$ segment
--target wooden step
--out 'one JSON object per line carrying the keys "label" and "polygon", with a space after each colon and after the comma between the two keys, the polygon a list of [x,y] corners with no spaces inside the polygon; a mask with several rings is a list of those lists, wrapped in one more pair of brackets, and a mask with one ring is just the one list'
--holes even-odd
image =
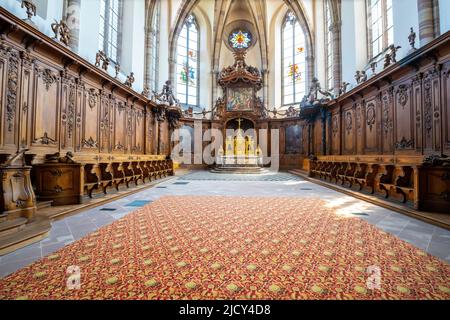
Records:
{"label": "wooden step", "polygon": [[308,176],[308,172],[301,169],[291,169],[293,170],[288,170],[288,172],[297,176]]}
{"label": "wooden step", "polygon": [[50,220],[46,219],[39,219],[37,220],[25,225],[22,229],[16,232],[2,236],[0,236],[0,256],[1,256],[33,243],[41,240],[47,236],[51,228]]}
{"label": "wooden step", "polygon": [[0,215],[0,223],[7,221],[7,218],[8,214],[3,213],[1,214]]}
{"label": "wooden step", "polygon": [[37,201],[36,206],[38,210],[50,207],[52,206],[53,201]]}
{"label": "wooden step", "polygon": [[15,218],[17,219],[9,220],[0,223],[0,237],[9,234],[16,232],[23,228],[28,221],[28,219],[24,218]]}

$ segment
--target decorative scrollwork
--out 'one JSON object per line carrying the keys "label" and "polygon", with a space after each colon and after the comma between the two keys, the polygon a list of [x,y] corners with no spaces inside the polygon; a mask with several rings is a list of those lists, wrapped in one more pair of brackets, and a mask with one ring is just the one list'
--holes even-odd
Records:
{"label": "decorative scrollwork", "polygon": [[408,87],[405,85],[400,85],[397,92],[398,92],[398,103],[403,107],[407,104],[408,100]]}
{"label": "decorative scrollwork", "polygon": [[396,143],[396,149],[404,149],[413,148],[414,146],[414,139],[408,140],[404,137],[402,137],[401,141]]}
{"label": "decorative scrollwork", "polygon": [[57,76],[49,69],[44,69],[42,73],[42,79],[45,85],[47,91],[49,91],[50,87],[57,81]]}
{"label": "decorative scrollwork", "polygon": [[98,143],[91,137],[90,138],[86,140],[87,139],[83,139],[82,141],[82,145],[83,147],[92,148],[96,148],[98,147]]}
{"label": "decorative scrollwork", "polygon": [[40,143],[44,145],[56,144],[56,140],[53,139],[49,137],[47,131],[46,133],[45,131],[43,136],[39,138],[34,140],[33,143]]}
{"label": "decorative scrollwork", "polygon": [[366,122],[369,127],[369,128],[371,132],[374,124],[375,124],[376,118],[376,114],[375,105],[372,103],[371,103],[367,106],[366,117]]}
{"label": "decorative scrollwork", "polygon": [[18,73],[19,57],[16,52],[12,52],[10,55],[8,63],[9,63],[8,74],[8,80],[6,98],[6,116],[8,124],[8,131],[11,132],[13,131],[14,123],[16,112],[17,93],[18,87]]}

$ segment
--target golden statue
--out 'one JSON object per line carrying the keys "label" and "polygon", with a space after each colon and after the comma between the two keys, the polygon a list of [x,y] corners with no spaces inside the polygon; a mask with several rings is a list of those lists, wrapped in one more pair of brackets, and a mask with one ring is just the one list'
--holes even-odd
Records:
{"label": "golden statue", "polygon": [[226,149],[225,154],[228,155],[234,155],[234,145],[233,138],[230,136],[229,135],[226,139]]}
{"label": "golden statue", "polygon": [[246,141],[244,137],[243,137],[241,132],[240,129],[234,139],[235,153],[235,155],[241,156],[245,155],[246,151]]}
{"label": "golden statue", "polygon": [[252,137],[251,136],[247,136],[246,139],[246,155],[249,156],[253,156],[255,155],[254,142]]}

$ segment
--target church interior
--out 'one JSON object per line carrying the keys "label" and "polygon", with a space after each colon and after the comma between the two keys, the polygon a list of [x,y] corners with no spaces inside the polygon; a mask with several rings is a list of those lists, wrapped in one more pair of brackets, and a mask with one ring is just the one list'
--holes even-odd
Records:
{"label": "church interior", "polygon": [[0,300],[450,300],[450,0],[0,0]]}

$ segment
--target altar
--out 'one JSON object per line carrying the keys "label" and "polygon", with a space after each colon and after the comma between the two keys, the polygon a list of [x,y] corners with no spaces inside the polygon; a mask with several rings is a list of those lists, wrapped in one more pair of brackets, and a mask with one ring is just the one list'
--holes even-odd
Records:
{"label": "altar", "polygon": [[245,26],[240,26],[230,32],[226,45],[233,53],[235,60],[234,64],[221,70],[217,83],[222,87],[223,96],[218,99],[214,108],[213,118],[223,123],[223,129],[224,145],[217,151],[213,172],[254,173],[263,172],[263,154],[257,140],[257,131],[256,124],[260,118],[264,116],[264,109],[261,98],[256,94],[262,87],[262,79],[260,71],[256,68],[246,64],[245,59],[248,50],[255,45],[256,40],[251,31],[246,29]]}
{"label": "altar", "polygon": [[243,131],[240,126],[242,119],[240,118],[235,120],[240,124],[234,136],[226,136],[225,149],[221,148],[216,158],[216,162],[215,171],[241,171],[246,173],[255,172],[259,172],[262,170],[253,170],[256,169],[262,168],[263,164],[262,152],[259,146],[256,145],[255,138],[251,135],[243,136]]}

